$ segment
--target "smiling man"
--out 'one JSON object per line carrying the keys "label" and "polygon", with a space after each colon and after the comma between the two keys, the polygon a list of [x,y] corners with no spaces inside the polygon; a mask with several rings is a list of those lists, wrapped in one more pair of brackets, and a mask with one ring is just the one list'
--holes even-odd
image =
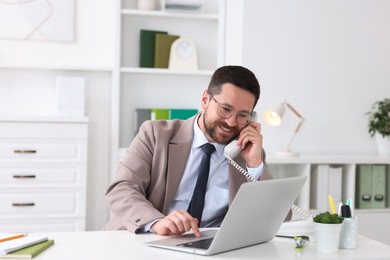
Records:
{"label": "smiling man", "polygon": [[[271,179],[265,160],[265,155],[262,145],[261,125],[251,120],[252,113],[260,95],[260,86],[254,74],[249,70],[240,66],[223,66],[214,72],[207,90],[202,95],[201,102],[202,112],[187,120],[147,121],[140,127],[140,131],[131,144],[124,158],[119,164],[116,178],[107,190],[106,197],[107,204],[113,215],[112,219],[105,225],[104,230],[126,229],[136,233],[153,232],[160,235],[181,234],[192,229],[195,235],[200,235],[199,227],[219,227],[231,203],[241,184],[249,180],[229,164],[223,153],[224,146],[236,138],[241,153],[234,160],[252,176],[257,179]],[[206,178],[200,178],[204,153],[209,154]],[[205,191],[200,204],[194,197],[199,197],[198,186],[203,184]],[[206,143],[212,149],[206,153],[203,148]],[[195,213],[194,205],[201,208],[200,213]]]}

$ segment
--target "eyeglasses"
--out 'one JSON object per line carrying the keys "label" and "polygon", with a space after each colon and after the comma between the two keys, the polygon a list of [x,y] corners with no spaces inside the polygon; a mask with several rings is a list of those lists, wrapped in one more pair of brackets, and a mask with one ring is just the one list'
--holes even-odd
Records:
{"label": "eyeglasses", "polygon": [[[221,117],[225,119],[232,117],[235,112],[235,110],[230,106],[219,103],[214,97],[212,97],[213,101],[217,104],[217,114]],[[248,124],[250,121],[252,114],[253,113],[249,112],[242,111],[240,112],[236,112],[236,120],[237,124],[244,125]]]}

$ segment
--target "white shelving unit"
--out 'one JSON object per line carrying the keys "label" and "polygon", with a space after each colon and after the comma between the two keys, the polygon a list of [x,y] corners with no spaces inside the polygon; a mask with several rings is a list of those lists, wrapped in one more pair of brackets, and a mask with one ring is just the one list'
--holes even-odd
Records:
{"label": "white shelving unit", "polygon": [[319,211],[310,207],[312,198],[310,195],[314,188],[311,184],[311,179],[314,169],[319,165],[337,166],[342,168],[342,202],[351,199],[354,203],[356,200],[356,170],[359,165],[386,165],[387,182],[386,207],[382,209],[355,209],[355,214],[358,218],[359,224],[359,233],[387,244],[390,244],[390,236],[388,232],[381,232],[384,230],[390,230],[390,198],[390,157],[380,157],[376,155],[307,155],[296,157],[282,157],[268,155],[267,162],[270,168],[272,175],[276,178],[299,176],[307,176],[308,178],[296,202],[296,204],[302,208],[314,213]]}
{"label": "white shelving unit", "polygon": [[[112,172],[115,173],[120,151],[128,147],[134,136],[135,128],[135,108],[193,108],[200,109],[200,98],[203,90],[207,88],[210,77],[216,68],[224,63],[225,9],[225,0],[212,0],[204,1],[204,7],[202,12],[166,12],[161,9],[153,11],[136,10],[136,0],[117,0],[117,7],[115,64],[113,74],[112,113]],[[199,70],[194,71],[146,68],[139,68],[140,36],[140,29],[160,30],[193,40],[197,48]]]}

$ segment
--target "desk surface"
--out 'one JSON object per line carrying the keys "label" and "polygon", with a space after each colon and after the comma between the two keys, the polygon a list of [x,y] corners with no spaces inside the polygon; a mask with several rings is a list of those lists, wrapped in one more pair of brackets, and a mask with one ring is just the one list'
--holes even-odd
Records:
{"label": "desk surface", "polygon": [[125,259],[155,259],[162,260],[183,259],[187,260],[196,259],[269,259],[363,259],[390,259],[390,246],[381,243],[362,236],[358,236],[358,248],[355,250],[341,250],[336,254],[324,254],[316,253],[315,243],[306,243],[305,249],[297,252],[294,248],[294,239],[276,237],[270,242],[227,252],[211,256],[200,256],[163,249],[149,247],[143,244],[144,242],[157,239],[162,237],[151,234],[147,234],[135,235],[127,231],[91,231],[89,232],[78,232],[44,233],[50,239],[55,239],[55,244],[43,252],[34,259],[39,260],[99,260],[116,259],[120,260]]}

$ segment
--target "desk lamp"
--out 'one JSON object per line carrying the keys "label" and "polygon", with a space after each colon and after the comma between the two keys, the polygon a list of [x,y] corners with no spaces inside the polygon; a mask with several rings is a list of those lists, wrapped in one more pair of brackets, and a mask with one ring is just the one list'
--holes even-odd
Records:
{"label": "desk lamp", "polygon": [[288,102],[285,101],[280,103],[272,109],[265,112],[264,114],[265,120],[265,122],[272,126],[278,126],[281,124],[283,116],[285,111],[285,107],[286,107],[290,110],[298,117],[299,121],[298,125],[296,127],[292,136],[288,142],[285,146],[284,150],[279,152],[276,152],[277,155],[290,156],[298,156],[299,154],[300,153],[290,150],[290,146],[293,140],[297,134],[301,127],[304,119],[303,118],[297,110],[288,103]]}

